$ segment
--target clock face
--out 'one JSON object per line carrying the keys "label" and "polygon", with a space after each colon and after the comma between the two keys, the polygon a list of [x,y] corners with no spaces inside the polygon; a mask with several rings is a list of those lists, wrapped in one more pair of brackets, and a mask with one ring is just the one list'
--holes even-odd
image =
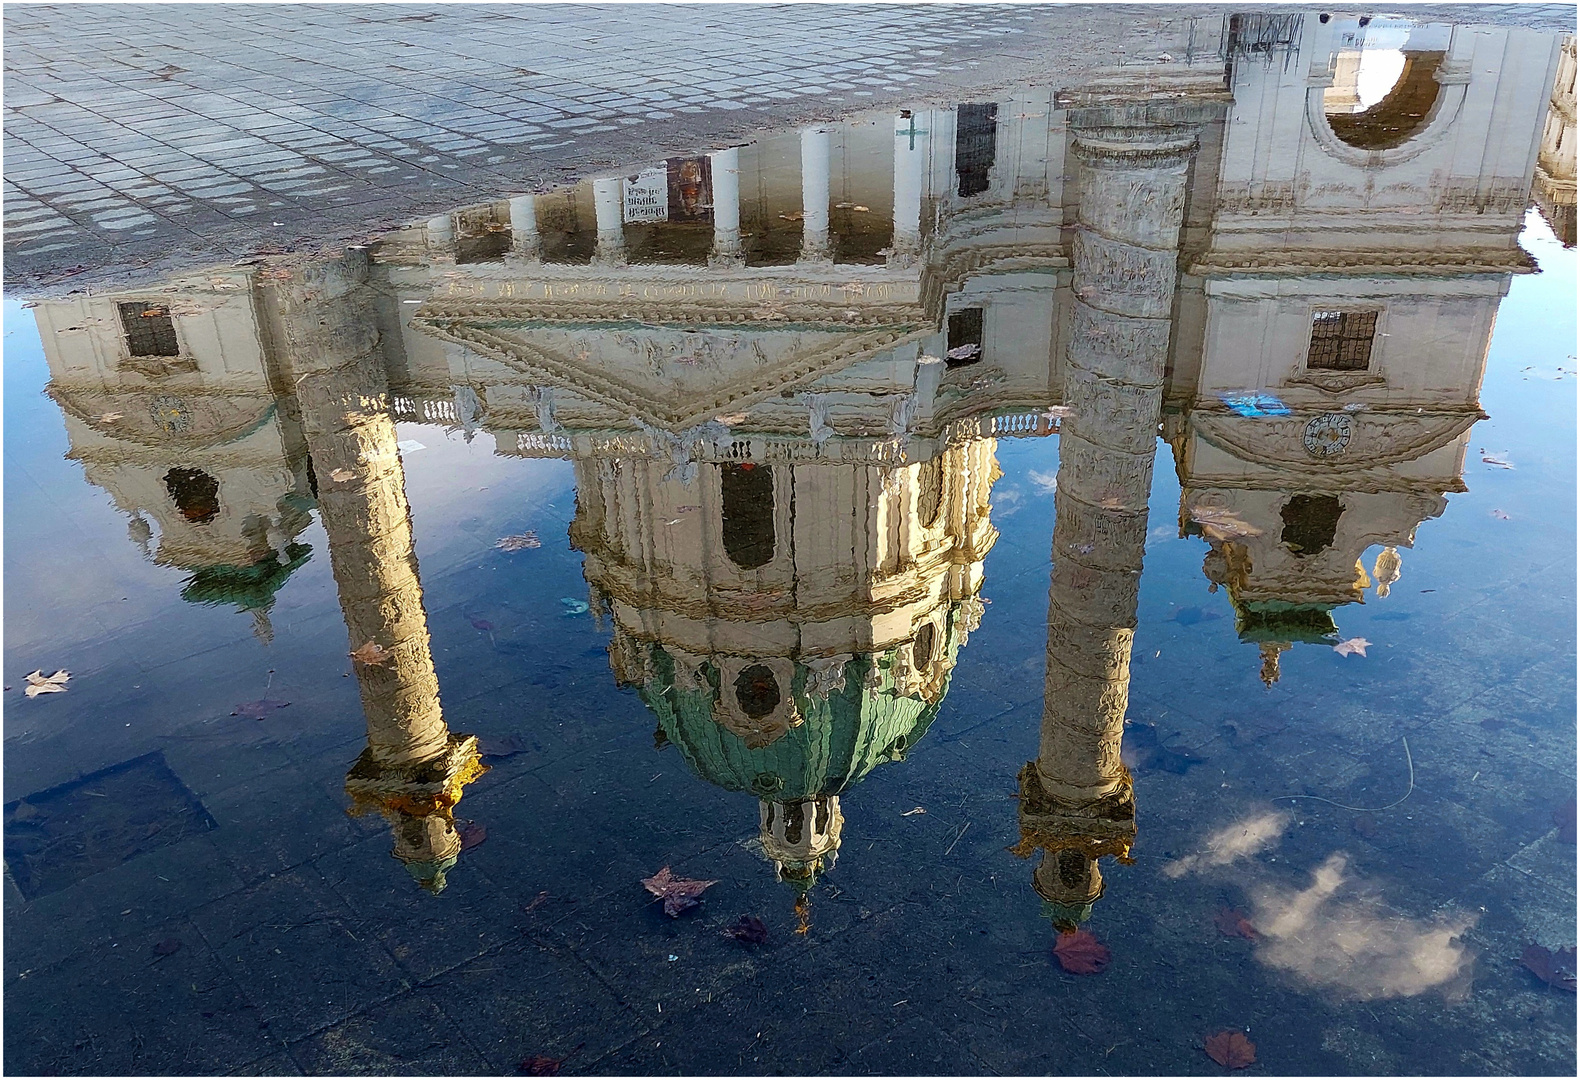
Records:
{"label": "clock face", "polygon": [[1352,434],[1352,421],[1349,415],[1342,413],[1326,413],[1313,418],[1304,427],[1303,440],[1306,451],[1315,458],[1324,458],[1342,454],[1349,444]]}
{"label": "clock face", "polygon": [[184,434],[191,428],[191,410],[181,398],[171,395],[157,395],[150,403],[150,412],[156,425],[168,435]]}

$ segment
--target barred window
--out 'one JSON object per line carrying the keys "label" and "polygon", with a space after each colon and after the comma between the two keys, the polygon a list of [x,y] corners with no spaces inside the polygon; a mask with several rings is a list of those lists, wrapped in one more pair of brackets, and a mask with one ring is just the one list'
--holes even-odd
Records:
{"label": "barred window", "polygon": [[1368,371],[1377,320],[1377,311],[1354,312],[1318,311],[1313,313],[1307,367],[1311,370]]}
{"label": "barred window", "polygon": [[121,322],[131,357],[171,357],[179,355],[179,347],[172,320],[165,305],[142,302],[118,304]]}

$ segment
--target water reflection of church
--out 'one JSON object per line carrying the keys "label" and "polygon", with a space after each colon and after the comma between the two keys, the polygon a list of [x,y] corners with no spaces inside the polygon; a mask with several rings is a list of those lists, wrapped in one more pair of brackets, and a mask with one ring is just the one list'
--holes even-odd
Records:
{"label": "water reflection of church", "polygon": [[[1238,14],[1208,50],[1193,45],[1138,76],[1128,67],[1071,89],[827,125],[617,177],[467,208],[389,235],[372,255],[304,283],[275,270],[236,270],[144,292],[39,306],[53,380],[78,456],[147,539],[159,524],[159,560],[248,588],[225,597],[255,612],[307,551],[294,538],[319,505],[353,646],[371,639],[402,654],[394,663],[360,666],[371,746],[347,783],[392,818],[399,853],[431,885],[459,850],[447,813],[475,768],[475,747],[443,728],[405,510],[392,420],[421,420],[492,435],[499,455],[572,459],[579,493],[572,531],[590,587],[612,617],[611,668],[656,714],[658,732],[704,780],[756,797],[762,846],[782,879],[803,890],[838,852],[845,794],[875,766],[903,757],[928,730],[979,608],[997,438],[1061,434],[1040,753],[1021,773],[1021,853],[1043,852],[1033,880],[1059,926],[1080,922],[1102,890],[1099,859],[1127,856],[1135,835],[1134,792],[1119,755],[1156,438],[1167,440],[1182,486],[1181,529],[1209,539],[1205,575],[1227,594],[1270,683],[1293,643],[1333,640],[1338,610],[1396,581],[1417,527],[1443,511],[1459,480],[1497,302],[1530,261],[1516,245],[1562,53],[1557,39],[1532,31]],[[338,389],[309,401],[299,382],[315,371]]]}

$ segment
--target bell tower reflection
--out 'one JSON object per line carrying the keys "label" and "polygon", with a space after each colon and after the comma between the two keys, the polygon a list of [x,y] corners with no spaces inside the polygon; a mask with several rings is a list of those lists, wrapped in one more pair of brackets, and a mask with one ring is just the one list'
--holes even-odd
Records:
{"label": "bell tower reflection", "polygon": [[319,505],[367,724],[367,747],[348,772],[345,785],[355,813],[378,810],[392,827],[393,853],[426,891],[441,892],[462,846],[451,813],[465,786],[483,772],[475,737],[451,734],[444,720],[432,658],[401,462],[375,323],[368,308],[365,260],[317,265],[275,290],[281,327],[293,368],[304,433],[318,480]]}

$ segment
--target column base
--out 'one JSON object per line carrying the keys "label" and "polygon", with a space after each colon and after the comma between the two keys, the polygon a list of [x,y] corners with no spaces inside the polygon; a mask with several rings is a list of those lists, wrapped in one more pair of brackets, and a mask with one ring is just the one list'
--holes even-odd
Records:
{"label": "column base", "polygon": [[489,769],[482,762],[476,736],[450,734],[445,750],[424,762],[396,765],[377,760],[370,747],[365,749],[347,773],[344,789],[353,801],[352,814],[372,810],[420,817],[447,811],[459,801],[464,787]]}

